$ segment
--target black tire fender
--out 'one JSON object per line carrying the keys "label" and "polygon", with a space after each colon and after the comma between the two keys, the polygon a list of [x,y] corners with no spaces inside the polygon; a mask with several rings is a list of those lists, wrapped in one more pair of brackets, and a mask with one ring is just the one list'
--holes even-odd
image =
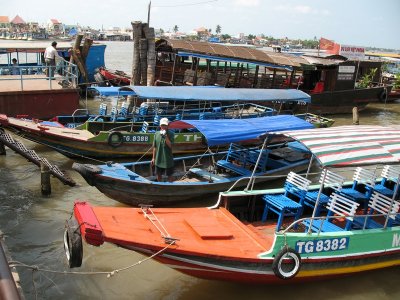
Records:
{"label": "black tire fender", "polygon": [[107,141],[109,145],[115,148],[121,146],[123,142],[123,136],[121,132],[117,131],[114,131],[109,134]]}
{"label": "black tire fender", "polygon": [[63,238],[64,244],[64,248],[65,254],[67,258],[68,264],[70,268],[80,267],[82,265],[83,253],[82,239],[81,234],[78,223],[75,219],[71,219],[66,221],[65,229]]}
{"label": "black tire fender", "polygon": [[[275,275],[280,278],[286,280],[286,279],[290,279],[296,276],[299,271],[301,267],[301,258],[299,254],[293,249],[288,247],[285,247],[276,255],[272,264],[272,269]],[[282,268],[283,261],[287,258],[291,259],[294,263],[293,268],[287,271]]]}

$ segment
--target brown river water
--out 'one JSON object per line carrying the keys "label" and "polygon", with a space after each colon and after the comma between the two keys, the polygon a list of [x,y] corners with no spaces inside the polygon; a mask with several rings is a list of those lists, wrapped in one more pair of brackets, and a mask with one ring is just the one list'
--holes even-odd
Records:
{"label": "brown river water", "polygon": [[[368,272],[335,279],[299,284],[267,286],[247,285],[197,279],[180,273],[154,261],[149,260],[118,273],[109,278],[103,274],[84,275],[63,273],[70,271],[66,263],[63,246],[64,221],[70,216],[74,200],[88,200],[92,205],[111,206],[124,206],[108,198],[92,187],[88,186],[81,176],[71,169],[72,160],[46,147],[23,140],[25,145],[67,171],[78,184],[73,188],[65,186],[56,179],[52,178],[52,194],[47,197],[42,196],[40,190],[40,173],[37,167],[8,149],[6,156],[0,156],[0,229],[6,236],[6,244],[14,260],[30,266],[37,266],[39,270],[35,272],[28,268],[18,267],[21,283],[26,299],[245,299],[400,299],[400,267]],[[84,245],[84,255],[83,266],[72,271],[81,272],[93,272],[108,271],[133,265],[146,258],[140,254],[107,244],[98,248]],[[383,125],[400,124],[400,101],[389,104],[371,103],[366,110],[360,113],[360,124],[365,125],[370,124]],[[106,52],[106,63],[109,67],[129,72],[131,56],[131,43],[109,42]],[[347,125],[352,123],[352,115],[337,115],[335,125]],[[208,206],[212,201],[188,204],[192,206]],[[90,107],[98,107],[97,103],[91,101]]]}

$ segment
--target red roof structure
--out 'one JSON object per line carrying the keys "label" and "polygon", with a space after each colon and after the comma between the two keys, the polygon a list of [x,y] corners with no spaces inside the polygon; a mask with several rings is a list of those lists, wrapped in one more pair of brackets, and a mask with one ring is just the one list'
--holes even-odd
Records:
{"label": "red roof structure", "polygon": [[61,22],[60,22],[56,19],[50,19],[50,21],[54,24],[61,24]]}
{"label": "red roof structure", "polygon": [[7,16],[0,16],[0,23],[9,23],[9,17]]}
{"label": "red roof structure", "polygon": [[23,24],[27,23],[19,16],[17,14],[11,22],[13,24],[17,24],[15,25],[19,24]]}

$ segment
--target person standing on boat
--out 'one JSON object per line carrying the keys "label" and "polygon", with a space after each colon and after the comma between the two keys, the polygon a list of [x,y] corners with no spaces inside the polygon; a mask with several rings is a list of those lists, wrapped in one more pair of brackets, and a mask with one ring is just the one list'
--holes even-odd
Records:
{"label": "person standing on boat", "polygon": [[57,46],[57,42],[53,41],[51,45],[52,46],[47,47],[44,54],[45,62],[46,66],[48,66],[48,76],[50,80],[52,79],[56,79],[54,77],[54,74],[56,66],[56,57],[60,57],[58,53],[56,48]]}
{"label": "person standing on boat", "polygon": [[169,182],[173,181],[172,175],[174,171],[174,163],[172,149],[174,138],[174,133],[168,130],[169,120],[166,118],[162,118],[160,121],[160,130],[155,133],[153,144],[153,154],[151,162],[151,166],[155,166],[155,171],[158,181],[161,182],[163,174],[166,174]]}
{"label": "person standing on boat", "polygon": [[17,59],[15,58],[13,58],[12,61],[12,67],[11,71],[12,75],[19,75],[20,73],[20,71]]}

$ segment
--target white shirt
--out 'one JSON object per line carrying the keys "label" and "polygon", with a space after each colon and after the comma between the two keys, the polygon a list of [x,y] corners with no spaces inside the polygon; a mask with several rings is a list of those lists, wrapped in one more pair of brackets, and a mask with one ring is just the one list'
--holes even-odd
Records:
{"label": "white shirt", "polygon": [[57,51],[53,46],[48,46],[50,47],[47,47],[44,54],[44,58],[47,59],[53,59],[53,60],[57,57],[59,57],[59,55]]}

